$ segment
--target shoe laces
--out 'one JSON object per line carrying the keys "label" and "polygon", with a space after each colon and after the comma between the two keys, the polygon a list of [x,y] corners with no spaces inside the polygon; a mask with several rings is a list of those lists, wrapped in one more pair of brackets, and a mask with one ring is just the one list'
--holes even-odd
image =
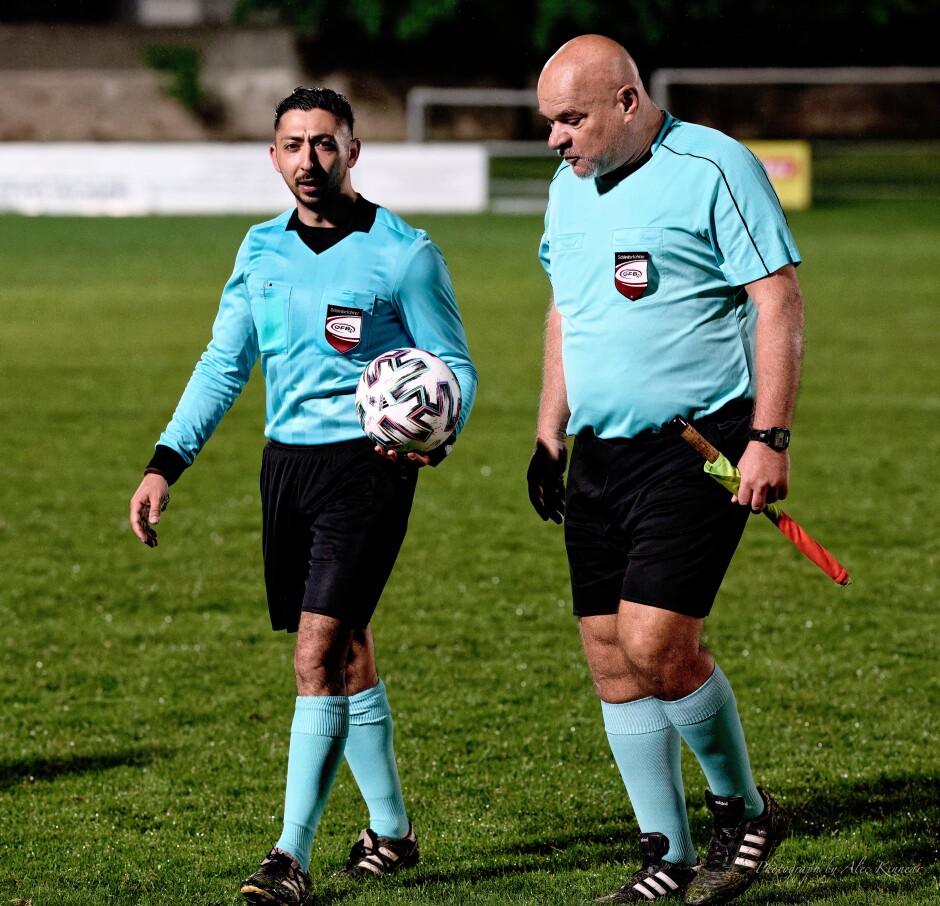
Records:
{"label": "shoe laces", "polygon": [[738,826],[734,825],[730,826],[722,824],[716,821],[713,828],[713,832],[706,859],[706,865],[725,867],[731,863],[736,851],[738,840]]}
{"label": "shoe laces", "polygon": [[298,864],[292,855],[285,851],[274,847],[262,861],[261,865],[264,866],[276,863],[285,865],[287,869],[292,869]]}
{"label": "shoe laces", "polygon": [[349,857],[350,862],[357,862],[369,853],[374,852],[377,848],[377,839],[371,834],[369,830],[365,830],[356,842],[353,847]]}

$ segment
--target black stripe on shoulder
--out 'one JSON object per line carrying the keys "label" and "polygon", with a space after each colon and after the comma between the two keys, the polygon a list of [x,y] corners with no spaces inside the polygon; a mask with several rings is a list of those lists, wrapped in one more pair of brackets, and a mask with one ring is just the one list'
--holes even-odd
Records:
{"label": "black stripe on shoulder", "polygon": [[556,169],[556,170],[552,176],[550,183],[554,182],[562,172],[563,172],[567,169],[570,169],[570,165],[566,162],[562,162]]}
{"label": "black stripe on shoulder", "polygon": [[698,155],[687,152],[680,152],[663,143],[660,147],[678,156],[685,156],[705,161],[715,167],[719,173],[726,188],[753,247],[766,271],[768,276],[770,272],[750,229],[727,179],[724,171],[716,161],[702,155]]}

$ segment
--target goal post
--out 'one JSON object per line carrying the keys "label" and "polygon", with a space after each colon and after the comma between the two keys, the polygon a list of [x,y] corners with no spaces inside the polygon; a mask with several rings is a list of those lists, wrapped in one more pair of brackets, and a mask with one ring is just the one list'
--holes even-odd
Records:
{"label": "goal post", "polygon": [[[701,89],[775,87],[872,86],[871,94],[879,87],[891,90],[899,86],[940,85],[940,67],[894,66],[890,67],[791,67],[661,68],[652,72],[648,80],[649,95],[658,106],[671,112],[676,86],[695,86]],[[738,138],[761,159],[785,208],[797,210],[810,207],[812,192],[812,148],[810,134],[794,119],[791,127],[774,139],[773,134],[780,129],[762,129],[759,122],[739,131],[753,138]],[[416,86],[409,90],[406,103],[407,142],[424,143],[429,141],[428,110],[433,107],[456,108],[526,108],[534,113],[539,107],[535,88],[522,89],[487,87],[442,87]],[[516,180],[517,186],[508,186],[509,180],[496,180],[489,186],[500,194],[507,193],[513,197],[491,199],[490,206],[521,211],[544,209],[544,189],[531,190],[524,184],[532,180]],[[500,139],[484,139],[478,141],[489,157],[538,158],[551,154],[545,141]],[[935,118],[908,116],[907,122],[935,122]],[[883,128],[893,128],[890,118],[882,122]],[[936,91],[918,93],[934,97]]]}
{"label": "goal post", "polygon": [[520,107],[537,108],[538,104],[536,92],[532,89],[483,88],[461,87],[438,87],[416,86],[408,91],[406,103],[406,133],[408,142],[423,142],[427,140],[426,125],[426,113],[428,108],[433,106],[456,107],[454,106],[516,108]]}
{"label": "goal post", "polygon": [[659,106],[668,109],[671,102],[670,92],[674,85],[718,86],[723,85],[745,86],[750,85],[887,85],[940,83],[940,67],[801,67],[713,68],[662,68],[654,71],[650,78],[650,96]]}

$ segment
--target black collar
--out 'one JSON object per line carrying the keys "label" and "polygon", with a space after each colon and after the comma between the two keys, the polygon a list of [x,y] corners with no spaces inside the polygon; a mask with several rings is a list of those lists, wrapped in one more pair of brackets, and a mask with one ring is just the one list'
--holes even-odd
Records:
{"label": "black collar", "polygon": [[651,160],[652,156],[652,149],[650,148],[641,158],[628,164],[626,164],[604,175],[595,178],[595,184],[599,193],[604,194],[614,188],[623,180],[639,169]]}
{"label": "black collar", "polygon": [[359,195],[354,205],[350,219],[345,225],[337,227],[312,227],[305,224],[300,220],[298,210],[294,209],[285,227],[285,231],[295,231],[298,236],[312,251],[319,253],[328,249],[353,232],[369,232],[376,219],[377,205]]}

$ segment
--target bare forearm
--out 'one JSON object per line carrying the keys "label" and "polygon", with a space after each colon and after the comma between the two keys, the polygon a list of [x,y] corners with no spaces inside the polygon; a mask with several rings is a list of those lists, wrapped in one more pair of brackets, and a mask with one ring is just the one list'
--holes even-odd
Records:
{"label": "bare forearm", "polygon": [[570,412],[568,406],[562,357],[561,317],[554,304],[550,307],[546,322],[542,390],[539,408],[537,431],[537,438],[543,441],[564,441]]}
{"label": "bare forearm", "polygon": [[569,417],[561,347],[561,317],[553,303],[546,320],[542,391],[539,408],[536,442],[527,472],[529,500],[543,521],[551,520],[560,525],[563,521],[565,506],[565,488],[564,479],[568,457],[567,442],[567,428]]}
{"label": "bare forearm", "polygon": [[802,367],[804,330],[803,299],[795,274],[795,269],[790,266],[748,288],[758,309],[755,345],[756,387],[754,425],[760,428],[791,425],[798,392]]}
{"label": "bare forearm", "polygon": [[[793,265],[781,269],[772,275],[747,286],[748,292],[758,311],[755,345],[756,388],[754,422],[754,428],[791,427],[801,373],[803,352],[803,300]],[[739,491],[732,499],[759,512],[766,504],[787,498],[789,490],[790,463],[788,451],[777,451],[758,441],[751,441],[738,462],[741,478]]]}

